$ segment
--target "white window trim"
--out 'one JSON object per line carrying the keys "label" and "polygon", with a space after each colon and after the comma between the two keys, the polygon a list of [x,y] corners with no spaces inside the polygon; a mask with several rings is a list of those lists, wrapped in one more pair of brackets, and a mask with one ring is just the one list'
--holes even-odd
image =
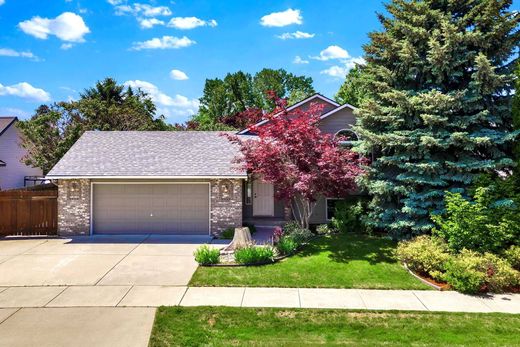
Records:
{"label": "white window trim", "polygon": [[344,145],[351,145],[358,141],[360,137],[359,136],[355,131],[350,128],[344,128],[339,130],[334,134],[334,138],[336,138],[339,133],[343,131],[349,131],[353,133],[356,136],[357,140],[353,141],[339,141],[339,144]]}

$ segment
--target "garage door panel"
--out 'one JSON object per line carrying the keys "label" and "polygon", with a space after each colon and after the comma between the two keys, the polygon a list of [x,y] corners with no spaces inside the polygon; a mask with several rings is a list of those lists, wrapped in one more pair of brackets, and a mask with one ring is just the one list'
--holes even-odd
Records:
{"label": "garage door panel", "polygon": [[93,193],[93,233],[119,233],[123,234],[142,233],[185,234],[194,234],[209,235],[209,184],[94,184]]}

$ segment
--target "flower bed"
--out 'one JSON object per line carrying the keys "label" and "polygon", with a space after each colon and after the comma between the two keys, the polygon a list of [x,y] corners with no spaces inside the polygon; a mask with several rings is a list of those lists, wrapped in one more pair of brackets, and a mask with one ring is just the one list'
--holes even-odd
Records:
{"label": "flower bed", "polygon": [[[309,230],[301,228],[296,222],[289,222],[282,228],[276,227],[273,234],[273,245],[252,245],[235,250],[231,252],[223,252],[215,248],[211,249],[208,245],[204,245],[198,248],[194,254],[196,260],[200,266],[217,267],[261,266],[262,265],[272,264],[295,254],[315,236]],[[219,252],[219,257],[214,257],[217,251]]]}

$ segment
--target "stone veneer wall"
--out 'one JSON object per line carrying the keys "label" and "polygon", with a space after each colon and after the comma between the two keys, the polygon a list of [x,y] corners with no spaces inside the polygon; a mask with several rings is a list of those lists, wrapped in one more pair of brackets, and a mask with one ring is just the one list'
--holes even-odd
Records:
{"label": "stone veneer wall", "polygon": [[90,180],[86,179],[74,179],[64,180],[60,179],[58,182],[58,234],[61,236],[90,235],[90,209],[91,189]]}
{"label": "stone veneer wall", "polygon": [[[58,232],[59,236],[90,235],[90,207],[91,189],[90,180],[85,179],[58,180]],[[210,213],[211,225],[211,234],[217,236],[223,231],[230,227],[238,227],[242,226],[242,182],[238,179],[223,179],[221,180],[210,180],[211,209]],[[224,186],[230,187],[229,192],[222,192]]]}
{"label": "stone veneer wall", "polygon": [[[238,179],[223,179],[221,180],[211,180],[211,209],[210,213],[211,223],[211,233],[213,236],[217,236],[226,229],[230,227],[242,227],[242,181]],[[227,185],[231,188],[229,194],[222,194],[222,185]]]}

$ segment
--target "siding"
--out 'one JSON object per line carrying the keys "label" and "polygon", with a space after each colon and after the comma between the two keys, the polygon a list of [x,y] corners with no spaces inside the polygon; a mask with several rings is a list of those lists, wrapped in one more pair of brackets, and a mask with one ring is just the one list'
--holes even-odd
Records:
{"label": "siding", "polygon": [[330,134],[336,134],[339,130],[351,128],[356,122],[356,118],[353,112],[350,108],[346,107],[338,112],[332,114],[324,119],[320,123],[320,128],[322,132]]}
{"label": "siding", "polygon": [[26,154],[26,150],[19,145],[21,142],[21,135],[15,124],[9,127],[0,137],[0,159],[6,163],[6,167],[0,167],[0,190],[24,187],[24,176],[42,176],[42,171],[41,169],[28,166],[21,162],[21,160]]}

